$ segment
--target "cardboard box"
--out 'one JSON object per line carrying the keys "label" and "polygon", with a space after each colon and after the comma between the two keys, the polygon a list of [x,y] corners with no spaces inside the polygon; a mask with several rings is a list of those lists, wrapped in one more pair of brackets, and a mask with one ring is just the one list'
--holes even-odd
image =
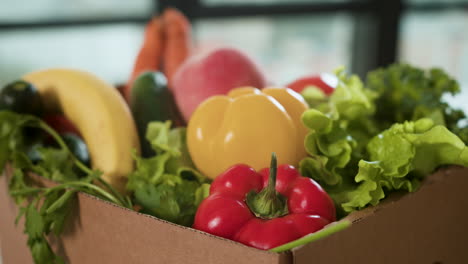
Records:
{"label": "cardboard box", "polygon": [[[283,253],[272,253],[251,248],[235,242],[220,238],[189,228],[182,227],[156,218],[131,211],[80,193],[64,234],[60,239],[51,239],[56,250],[65,257],[69,263],[191,263],[214,263],[299,264],[312,263],[316,264],[365,263],[423,263],[427,264],[468,263],[468,228],[466,224],[468,217],[468,168],[450,167],[439,171],[426,179],[421,189],[414,193],[393,195],[378,206],[354,213],[346,217],[354,223],[347,229],[320,240]],[[7,193],[7,177],[0,177],[0,234],[4,264],[32,263],[31,256],[26,245],[26,237],[22,234],[23,224],[13,225],[18,209]],[[6,175],[12,172],[8,169]]]}

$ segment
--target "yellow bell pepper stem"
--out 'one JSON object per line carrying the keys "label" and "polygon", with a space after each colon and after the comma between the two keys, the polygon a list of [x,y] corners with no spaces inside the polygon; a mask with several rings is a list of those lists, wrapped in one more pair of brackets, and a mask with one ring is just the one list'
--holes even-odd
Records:
{"label": "yellow bell pepper stem", "polygon": [[206,100],[197,108],[188,124],[187,133],[187,141],[190,154],[197,168],[209,178],[213,179],[229,167],[238,164],[247,164],[257,170],[269,165],[271,152],[277,153],[279,163],[297,165],[302,158],[306,156],[304,145],[304,139],[307,132],[305,127],[301,122],[301,115],[307,109],[307,105],[301,96],[289,88],[266,88],[262,90],[251,87],[242,87],[233,90],[226,96],[215,96]]}

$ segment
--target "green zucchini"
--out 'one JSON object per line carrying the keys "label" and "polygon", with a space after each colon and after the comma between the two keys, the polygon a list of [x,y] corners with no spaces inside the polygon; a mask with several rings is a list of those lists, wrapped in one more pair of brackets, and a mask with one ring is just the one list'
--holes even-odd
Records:
{"label": "green zucchini", "polygon": [[155,153],[152,149],[150,144],[146,139],[146,132],[148,124],[153,121],[162,121],[171,120],[173,126],[179,126],[184,124],[180,113],[177,107],[173,96],[170,90],[168,89],[167,80],[164,74],[160,72],[153,72],[145,72],[138,76],[134,82],[131,91],[130,102],[130,106],[137,128],[140,140],[142,156],[147,157],[153,156]]}

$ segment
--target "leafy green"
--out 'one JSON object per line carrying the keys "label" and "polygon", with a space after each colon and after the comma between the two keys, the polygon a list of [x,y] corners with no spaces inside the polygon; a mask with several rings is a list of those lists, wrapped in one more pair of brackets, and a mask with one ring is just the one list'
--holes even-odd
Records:
{"label": "leafy green", "polygon": [[[310,130],[304,141],[308,156],[299,163],[301,173],[318,181],[333,198],[341,215],[372,205],[376,205],[392,191],[416,191],[424,177],[440,166],[448,164],[468,165],[468,128],[465,115],[462,111],[452,108],[441,99],[447,94],[456,94],[459,90],[458,84],[439,68],[426,71],[404,64],[396,64],[384,69],[379,69],[369,73],[366,85],[355,75],[348,76],[342,69],[335,71],[340,83],[329,98],[312,86],[304,90],[303,95],[311,108],[303,114],[302,121]],[[133,208],[131,199],[118,193],[100,177],[100,172],[91,170],[74,157],[58,134],[36,117],[0,111],[0,170],[8,161],[12,163],[14,169],[9,184],[9,192],[20,207],[17,219],[26,218],[24,231],[28,236],[28,245],[36,263],[64,263],[63,259],[55,254],[48,243],[48,236],[61,234],[78,192],[85,192],[122,206]],[[133,201],[141,207],[141,211],[178,224],[191,226],[198,205],[208,196],[210,185],[208,180],[196,170],[187,149],[185,128],[171,129],[170,122],[154,122],[148,125],[146,137],[157,155],[145,159],[133,153],[137,168],[129,177],[127,189],[132,192]],[[59,148],[32,147],[38,132],[49,134],[57,141]],[[29,172],[34,172],[57,182],[55,186],[48,188],[33,185]]]}
{"label": "leafy green", "polygon": [[[440,96],[445,92],[456,92],[458,88],[445,74],[436,70],[431,71],[430,77],[425,76],[422,70],[418,76],[417,71],[404,65],[399,68],[395,66],[369,75],[374,88],[366,88],[357,76],[346,76],[341,69],[336,72],[340,82],[335,91],[326,102],[306,111],[302,117],[302,121],[310,130],[305,140],[305,146],[309,155],[300,162],[301,173],[318,181],[332,197],[337,205],[340,216],[370,205],[377,205],[389,192],[400,190],[411,192],[417,190],[423,177],[442,165],[453,164],[468,166],[468,151],[462,138],[450,131],[450,127],[445,127],[447,120],[457,119],[461,114],[452,115],[447,104],[440,102]],[[435,90],[424,96],[424,89]],[[394,84],[396,88],[387,88],[388,83]],[[418,86],[423,85],[433,85],[428,88]],[[416,86],[415,91],[408,91]],[[420,105],[416,100],[422,100]]]}
{"label": "leafy green", "polygon": [[186,144],[186,132],[185,128],[180,128],[170,129],[171,125],[170,121],[164,122],[153,122],[148,125],[146,137],[149,142],[156,153],[155,157],[144,158],[134,155],[137,164],[136,169],[129,177],[127,189],[133,192],[135,203],[143,207],[142,212],[147,213],[162,219],[182,225],[189,226],[193,223],[193,219],[199,204],[208,195],[209,185],[205,177],[196,170],[189,155]]}
{"label": "leafy green", "polygon": [[307,86],[302,90],[301,94],[310,107],[315,107],[327,101],[327,95],[319,88],[315,86],[311,85],[312,86]]}
{"label": "leafy green", "polygon": [[356,182],[360,183],[359,187],[349,196],[349,200],[342,204],[344,210],[348,212],[362,208],[368,204],[375,205],[384,197],[386,191],[403,190],[411,192],[417,189],[421,179],[439,166],[449,164],[468,166],[468,147],[455,135],[443,126],[434,124],[431,119],[421,119],[415,122],[406,122],[402,124],[397,124],[372,139],[367,146],[371,161],[360,160],[359,165],[359,171],[355,178]]}
{"label": "leafy green", "polygon": [[378,96],[376,103],[376,113],[375,117],[379,122],[380,128],[385,129],[396,123],[401,123],[405,121],[417,120],[423,118],[430,118],[437,124],[446,126],[451,131],[461,138],[468,145],[468,125],[460,126],[460,121],[466,119],[465,113],[461,110],[452,108],[444,101],[442,97],[447,94],[455,95],[460,92],[460,88],[457,82],[446,74],[443,70],[435,68],[426,71],[406,64],[395,64],[385,68],[378,69],[368,73],[366,85],[369,89],[376,92]]}
{"label": "leafy green", "polygon": [[366,142],[369,141],[374,134],[375,129],[374,124],[369,121],[374,112],[373,93],[365,90],[363,85],[358,76],[347,76],[341,68],[335,73],[340,81],[334,92],[327,102],[323,105],[319,105],[316,109],[310,109],[305,112],[302,117],[303,122],[310,130],[305,140],[305,146],[309,156],[304,159],[300,162],[300,170],[303,175],[313,178],[323,185],[330,186],[342,184],[344,179],[351,177],[356,171],[353,167],[354,163],[365,156],[364,149]]}
{"label": "leafy green", "polygon": [[37,149],[40,157],[38,164],[32,167],[32,171],[44,177],[52,180],[58,182],[62,182],[76,180],[80,177],[76,174],[75,165],[75,161],[73,157],[64,149],[46,148],[42,147]]}
{"label": "leafy green", "polygon": [[[375,95],[374,93],[368,90],[364,89],[363,83],[357,75],[346,76],[344,69],[338,69],[335,73],[340,81],[336,89],[331,97],[331,107],[336,108],[335,113],[341,115],[343,120],[358,120],[366,116],[372,115],[375,110],[375,106],[373,102]],[[335,119],[340,118],[337,115]]]}
{"label": "leafy green", "polygon": [[[28,237],[28,245],[35,263],[39,264],[58,263],[64,263],[63,259],[55,254],[48,243],[47,237],[53,235],[58,236],[62,232],[68,216],[73,207],[76,192],[85,192],[103,199],[128,208],[132,207],[127,198],[118,193],[110,186],[100,178],[100,172],[91,170],[82,164],[69,150],[63,140],[56,132],[41,120],[33,116],[21,115],[6,111],[0,111],[0,168],[2,172],[7,161],[12,162],[13,172],[9,184],[9,192],[16,202],[19,208],[19,212],[16,223],[21,217],[25,218],[24,232]],[[38,148],[40,158],[38,162],[34,164],[27,155],[32,141],[28,138],[30,131],[46,132],[56,140],[60,148]],[[39,187],[33,184],[29,172],[34,172],[42,176],[60,183],[52,187]],[[86,176],[78,179],[76,168],[80,169]],[[100,187],[92,183],[99,182]]]}
{"label": "leafy green", "polygon": [[26,115],[20,115],[7,111],[0,111],[0,169],[4,167],[6,163],[9,159],[13,152],[13,151],[17,150],[24,151],[26,147],[26,142],[27,140],[23,132],[24,132],[22,128],[28,125],[33,126],[37,124],[37,120],[35,117]]}
{"label": "leafy green", "polygon": [[347,220],[342,220],[330,224],[326,226],[320,230],[292,241],[271,249],[269,251],[278,253],[288,251],[303,245],[305,245],[313,242],[327,237],[346,229],[352,225],[351,221]]}

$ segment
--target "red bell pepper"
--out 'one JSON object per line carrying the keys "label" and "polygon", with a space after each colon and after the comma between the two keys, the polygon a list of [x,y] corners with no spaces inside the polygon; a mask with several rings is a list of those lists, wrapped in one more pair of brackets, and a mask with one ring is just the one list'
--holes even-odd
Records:
{"label": "red bell pepper", "polygon": [[306,87],[310,86],[314,86],[318,88],[326,95],[331,95],[334,91],[338,83],[338,79],[335,75],[324,73],[323,74],[304,77],[296,80],[285,86],[299,93],[301,93]]}
{"label": "red bell pepper", "polygon": [[216,178],[211,185],[210,194],[200,205],[195,216],[194,228],[222,237],[240,242],[256,248],[267,250],[297,239],[321,229],[326,225],[336,220],[336,213],[334,203],[328,195],[314,180],[301,176],[293,166],[287,165],[276,166],[276,158],[273,154],[271,168],[266,168],[258,172],[246,165],[235,165]]}

